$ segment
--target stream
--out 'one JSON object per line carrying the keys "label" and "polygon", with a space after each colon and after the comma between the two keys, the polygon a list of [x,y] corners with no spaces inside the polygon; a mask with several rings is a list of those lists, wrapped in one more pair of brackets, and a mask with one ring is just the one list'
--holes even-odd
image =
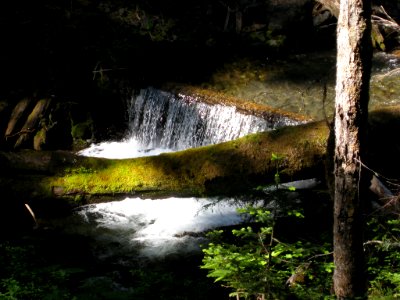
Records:
{"label": "stream", "polygon": [[[45,220],[39,228],[14,240],[0,244],[0,255],[4,258],[20,257],[13,265],[7,265],[6,260],[0,262],[1,272],[15,270],[15,281],[0,282],[4,286],[30,290],[32,294],[25,299],[34,299],[34,291],[45,290],[49,299],[227,299],[227,291],[212,282],[200,268],[201,260],[201,244],[206,242],[203,232],[211,229],[240,224],[242,220],[235,209],[244,204],[236,199],[190,198],[170,198],[160,199],[127,198],[112,202],[87,205],[74,210],[70,215],[52,220]],[[223,142],[258,131],[271,130],[279,127],[299,124],[291,120],[284,120],[279,124],[271,124],[260,118],[238,112],[232,107],[222,106],[210,106],[203,103],[180,102],[167,92],[147,87],[129,99],[130,106],[127,136],[122,140],[99,143],[81,151],[80,155],[113,158],[125,158],[152,155]],[[259,66],[229,65],[215,73],[211,81],[203,87],[257,102],[320,119],[331,113],[333,95],[332,56],[308,58],[299,55],[286,62],[280,62],[262,70]],[[375,56],[373,74],[371,82],[371,108],[399,103],[399,58],[384,54]],[[321,95],[325,82],[327,90],[326,102],[322,104]]]}

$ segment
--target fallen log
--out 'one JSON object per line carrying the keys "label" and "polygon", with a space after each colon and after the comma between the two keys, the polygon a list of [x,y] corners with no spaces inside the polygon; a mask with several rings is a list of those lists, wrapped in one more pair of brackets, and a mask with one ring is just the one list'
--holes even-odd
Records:
{"label": "fallen log", "polygon": [[[283,128],[275,131],[250,135],[237,140],[216,145],[197,148],[155,156],[130,159],[104,159],[78,156],[68,152],[38,152],[28,151],[13,153],[0,153],[0,159],[6,179],[14,178],[18,183],[18,191],[30,197],[57,197],[94,198],[107,195],[153,193],[196,195],[237,193],[258,185],[273,182],[275,172],[279,169],[282,180],[294,180],[322,175],[328,128],[323,121],[300,126]],[[285,157],[278,163],[270,160],[273,152]],[[24,181],[28,186],[21,186]],[[8,187],[13,183],[7,182]]]}
{"label": "fallen log", "polygon": [[[24,199],[51,199],[58,198],[79,200],[85,203],[97,201],[105,197],[123,195],[138,195],[155,193],[159,195],[224,195],[248,191],[260,185],[274,184],[274,174],[279,171],[282,182],[310,178],[324,178],[329,128],[325,120],[251,135],[229,142],[172,153],[168,153],[156,156],[131,159],[108,159],[85,157],[62,151],[46,152],[42,151],[4,152],[0,153],[0,190],[11,195],[23,195]],[[370,128],[368,166],[375,171],[390,176],[397,174],[400,163],[400,142],[392,133],[400,131],[400,106],[380,110],[370,114]],[[280,160],[270,160],[273,154],[281,156]]]}

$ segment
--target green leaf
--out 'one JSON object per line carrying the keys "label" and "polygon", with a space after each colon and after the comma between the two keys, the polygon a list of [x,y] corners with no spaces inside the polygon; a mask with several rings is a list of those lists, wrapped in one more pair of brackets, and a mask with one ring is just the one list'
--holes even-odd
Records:
{"label": "green leaf", "polygon": [[279,157],[276,153],[272,153],[271,156],[271,161],[275,161],[279,159]]}
{"label": "green leaf", "polygon": [[218,269],[208,274],[208,277],[215,277],[217,278],[213,281],[216,282],[217,282],[225,279],[231,272],[230,270]]}
{"label": "green leaf", "polygon": [[272,251],[271,256],[273,257],[277,257],[285,251],[281,250],[275,250],[277,251]]}

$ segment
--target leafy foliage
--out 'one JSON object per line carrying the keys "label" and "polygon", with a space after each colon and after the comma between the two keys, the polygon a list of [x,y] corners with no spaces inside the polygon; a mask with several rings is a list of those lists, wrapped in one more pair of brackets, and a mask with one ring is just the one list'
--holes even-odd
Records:
{"label": "leafy foliage", "polygon": [[[304,219],[303,211],[289,207],[284,210],[275,207],[272,211],[262,207],[250,206],[237,211],[243,215],[247,225],[239,229],[232,229],[231,232],[220,230],[211,231],[208,235],[211,242],[203,248],[204,255],[202,268],[208,270],[208,277],[214,278],[216,282],[232,290],[230,296],[238,298],[253,299],[281,299],[293,296],[303,299],[331,299],[331,278],[334,268],[330,242],[325,242],[319,245],[309,239],[299,237],[294,240],[287,236],[277,239],[275,235],[277,222],[281,218]],[[368,240],[364,243],[366,257],[370,299],[400,299],[400,228],[400,220],[398,215],[377,215],[371,214],[366,229],[366,236]],[[274,191],[279,196],[280,178],[280,165],[284,157],[273,153],[270,161],[276,164]],[[260,187],[261,190],[266,191],[264,187]]]}
{"label": "leafy foliage", "polygon": [[[275,238],[275,231],[276,223],[279,218],[289,218],[304,219],[303,211],[287,207],[285,212],[275,206],[272,211],[260,206],[249,206],[243,209],[238,209],[238,213],[242,214],[248,226],[231,230],[230,236],[222,230],[215,230],[207,234],[211,241],[203,250],[204,256],[202,268],[209,270],[208,277],[215,278],[215,282],[221,282],[234,291],[229,295],[238,299],[242,297],[247,298],[268,299],[283,298],[291,294],[297,295],[303,299],[313,299],[329,294],[330,284],[330,274],[334,271],[329,242],[319,246],[307,240],[285,241]],[[271,161],[276,167],[274,178],[275,191],[278,192],[280,183],[280,171],[284,156],[272,153]],[[288,190],[295,191],[294,187]]]}
{"label": "leafy foliage", "polygon": [[[229,296],[248,299],[259,297],[266,299],[284,298],[291,294],[296,295],[303,299],[312,299],[319,298],[323,295],[329,295],[330,283],[330,277],[333,270],[332,258],[329,244],[317,245],[307,241],[298,240],[294,242],[279,240],[274,236],[274,227],[276,219],[272,212],[260,207],[249,207],[238,211],[246,217],[249,225],[244,227],[226,232],[222,230],[215,230],[207,235],[212,241],[203,249],[204,257],[201,268],[209,270],[207,275],[232,290]],[[298,218],[303,217],[301,212],[290,211],[287,213]]]}
{"label": "leafy foliage", "polygon": [[9,243],[4,243],[0,245],[0,254],[2,258],[0,265],[0,299],[10,300],[23,299],[74,299],[69,292],[68,281],[71,276],[78,274],[83,270],[76,268],[64,268],[58,265],[48,265],[44,267],[38,267],[39,262],[32,259],[35,251],[34,247],[20,246]]}
{"label": "leafy foliage", "polygon": [[369,293],[372,298],[381,299],[396,299],[400,298],[400,254],[399,250],[400,246],[400,220],[397,216],[388,219],[387,217],[378,216],[371,219],[368,223],[369,232],[367,233],[371,239],[365,242],[365,251],[367,258],[367,262],[369,281]]}

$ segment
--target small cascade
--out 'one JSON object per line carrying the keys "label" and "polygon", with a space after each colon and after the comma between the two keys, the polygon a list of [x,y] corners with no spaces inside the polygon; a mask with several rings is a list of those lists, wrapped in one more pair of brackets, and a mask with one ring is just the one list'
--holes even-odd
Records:
{"label": "small cascade", "polygon": [[256,113],[252,113],[242,108],[238,108],[234,104],[228,105],[222,104],[217,101],[207,101],[199,96],[189,93],[185,94],[181,93],[176,94],[152,88],[141,89],[139,94],[132,96],[128,110],[129,118],[129,128],[127,137],[121,141],[104,142],[99,144],[94,144],[78,153],[82,155],[109,158],[128,158],[155,155],[166,152],[181,150],[229,141],[253,133],[270,130],[285,126],[291,126],[306,122],[307,120],[290,115],[267,110]]}
{"label": "small cascade", "polygon": [[252,133],[269,130],[284,126],[300,124],[299,122],[283,116],[272,120],[238,111],[237,107],[220,104],[210,104],[200,101],[196,96],[180,94],[176,95],[172,93],[151,88],[141,90],[137,96],[132,97],[131,107],[129,112],[130,120],[130,135],[146,148],[162,148],[178,150],[218,143],[236,139],[245,135]]}

